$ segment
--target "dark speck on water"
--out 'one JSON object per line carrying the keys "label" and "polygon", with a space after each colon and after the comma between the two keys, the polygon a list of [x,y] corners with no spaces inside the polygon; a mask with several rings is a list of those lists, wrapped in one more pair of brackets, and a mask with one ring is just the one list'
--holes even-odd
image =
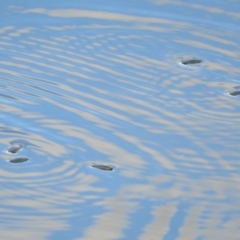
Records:
{"label": "dark speck on water", "polygon": [[16,157],[18,158],[14,158],[10,160],[9,161],[9,162],[14,163],[21,163],[25,162],[29,160],[27,157]]}
{"label": "dark speck on water", "polygon": [[22,145],[20,144],[15,144],[11,146],[8,150],[8,152],[14,154],[18,152],[20,149],[21,151]]}
{"label": "dark speck on water", "polygon": [[228,93],[232,96],[236,96],[240,95],[240,90],[236,91],[235,91]]}
{"label": "dark speck on water", "polygon": [[92,167],[107,171],[114,171],[112,170],[116,167],[107,165],[95,164],[91,164]]}
{"label": "dark speck on water", "polygon": [[202,60],[198,58],[193,58],[189,59],[182,59],[181,62],[182,64],[187,65],[191,65],[198,64],[202,62]]}

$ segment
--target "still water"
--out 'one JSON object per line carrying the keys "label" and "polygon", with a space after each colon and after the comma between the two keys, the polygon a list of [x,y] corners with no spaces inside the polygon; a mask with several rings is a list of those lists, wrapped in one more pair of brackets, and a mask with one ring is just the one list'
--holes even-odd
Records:
{"label": "still water", "polygon": [[21,240],[32,239],[73,240],[193,240],[235,240],[240,239],[240,110],[240,1],[193,1],[132,0],[112,1],[108,0],[90,1],[11,1],[0,2],[0,185],[0,239]]}

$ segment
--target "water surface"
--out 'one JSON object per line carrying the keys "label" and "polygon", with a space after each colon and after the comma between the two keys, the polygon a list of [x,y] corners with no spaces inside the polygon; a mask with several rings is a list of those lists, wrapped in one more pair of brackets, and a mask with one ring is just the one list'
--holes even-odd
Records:
{"label": "water surface", "polygon": [[237,93],[240,88],[239,14],[240,6],[237,1],[213,1],[208,3],[185,1],[95,1],[81,3],[73,0],[62,3],[42,1],[38,3],[10,1],[1,4],[0,41],[0,145],[1,149],[0,170],[1,193],[0,202],[0,239],[89,239],[93,240],[134,239],[146,240],[201,239],[239,239],[240,233],[240,170],[239,159],[240,127],[240,97]]}

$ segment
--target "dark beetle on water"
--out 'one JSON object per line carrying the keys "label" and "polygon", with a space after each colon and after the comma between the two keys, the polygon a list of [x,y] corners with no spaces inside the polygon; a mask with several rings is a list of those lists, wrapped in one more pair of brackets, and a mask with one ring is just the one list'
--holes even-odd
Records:
{"label": "dark beetle on water", "polygon": [[232,92],[228,93],[232,96],[236,96],[240,95],[240,90]]}
{"label": "dark beetle on water", "polygon": [[9,162],[14,163],[22,163],[28,161],[28,158],[26,157],[16,157],[18,158],[10,159]]}
{"label": "dark beetle on water", "polygon": [[202,62],[202,60],[198,58],[191,58],[187,59],[182,59],[181,62],[182,64],[187,65],[191,65],[198,64]]}
{"label": "dark beetle on water", "polygon": [[11,146],[8,150],[8,152],[14,154],[21,150],[22,147],[24,147],[20,144],[15,144]]}
{"label": "dark beetle on water", "polygon": [[116,167],[108,165],[94,164],[92,164],[89,166],[100,169],[101,170],[110,171],[114,171],[112,170]]}

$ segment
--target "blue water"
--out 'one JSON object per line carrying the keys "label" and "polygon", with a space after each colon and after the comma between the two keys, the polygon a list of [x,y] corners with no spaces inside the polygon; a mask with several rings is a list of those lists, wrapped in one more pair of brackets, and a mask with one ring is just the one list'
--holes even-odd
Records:
{"label": "blue water", "polygon": [[[185,240],[240,239],[240,154],[239,150],[240,140],[240,78],[240,44],[240,4],[236,1],[214,1],[208,2],[144,0],[134,1],[39,1],[10,1],[0,2],[0,155],[0,239],[20,239],[129,240]],[[91,164],[113,166],[112,171],[95,168]],[[184,65],[184,60],[199,59],[200,63]]]}

